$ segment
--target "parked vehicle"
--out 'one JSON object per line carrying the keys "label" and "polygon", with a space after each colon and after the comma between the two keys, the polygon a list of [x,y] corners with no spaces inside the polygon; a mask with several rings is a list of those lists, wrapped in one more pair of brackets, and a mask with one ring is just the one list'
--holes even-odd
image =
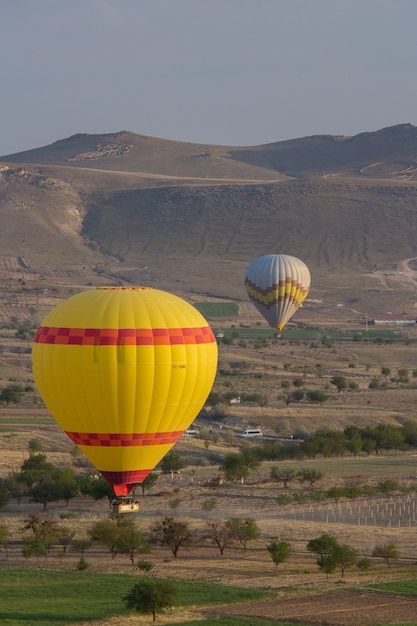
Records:
{"label": "parked vehicle", "polygon": [[188,429],[186,430],[185,430],[182,436],[185,437],[198,437],[200,433],[199,434],[199,430],[195,429]]}
{"label": "parked vehicle", "polygon": [[242,438],[251,438],[260,437],[264,436],[261,430],[257,428],[258,429],[247,429],[242,433],[239,436]]}

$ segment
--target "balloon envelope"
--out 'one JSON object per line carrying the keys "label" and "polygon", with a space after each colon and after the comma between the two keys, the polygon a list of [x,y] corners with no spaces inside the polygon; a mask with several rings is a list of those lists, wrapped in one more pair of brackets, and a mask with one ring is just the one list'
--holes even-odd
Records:
{"label": "balloon envelope", "polygon": [[113,487],[116,495],[127,495],[136,483],[142,482],[193,421],[203,406],[214,382],[217,366],[217,343],[212,331],[205,319],[193,306],[176,296],[163,291],[147,288],[100,287],[76,295],[61,303],[46,316],[36,334],[32,354],[33,373],[40,394],[49,410],[61,427]]}
{"label": "balloon envelope", "polygon": [[269,324],[277,329],[277,334],[280,335],[283,328],[307,296],[310,286],[311,279],[309,270],[302,260],[288,255],[267,255],[256,258],[247,268],[245,278],[245,287],[250,299]]}

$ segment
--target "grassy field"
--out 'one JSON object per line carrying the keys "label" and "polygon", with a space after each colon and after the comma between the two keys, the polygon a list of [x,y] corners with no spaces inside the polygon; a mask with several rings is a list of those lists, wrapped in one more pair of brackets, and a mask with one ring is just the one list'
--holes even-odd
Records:
{"label": "grassy field", "polygon": [[[130,614],[122,599],[138,580],[138,576],[128,575],[96,574],[84,572],[57,572],[41,570],[28,570],[0,569],[0,620],[3,626],[16,626],[32,624],[42,624],[42,626],[56,626],[90,620],[103,619],[113,616]],[[199,582],[189,582],[177,586],[178,592],[176,605],[182,607],[251,601],[267,596],[269,592],[253,589],[240,589],[223,585],[206,584]]]}
{"label": "grassy field", "polygon": [[[139,579],[136,575],[128,575],[96,574],[84,572],[57,572],[41,570],[0,569],[0,584],[2,591],[0,598],[0,619],[3,626],[15,626],[37,624],[44,626],[57,626],[95,620],[103,620],[130,615],[122,599]],[[272,596],[270,592],[257,589],[241,589],[230,586],[189,581],[177,586],[178,593],[175,607],[183,608],[251,602]],[[237,626],[241,624],[263,626],[272,622],[260,619],[236,617],[215,617],[204,619],[188,621],[189,626]],[[394,593],[417,595],[417,580],[396,581],[367,586],[373,589]],[[183,621],[175,622],[175,608],[170,623],[179,626]]]}

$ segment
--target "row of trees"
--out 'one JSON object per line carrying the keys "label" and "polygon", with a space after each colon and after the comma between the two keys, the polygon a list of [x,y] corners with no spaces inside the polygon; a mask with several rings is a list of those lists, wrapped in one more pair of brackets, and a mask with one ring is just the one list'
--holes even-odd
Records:
{"label": "row of trees", "polygon": [[[134,568],[146,571],[152,570],[152,563],[142,558],[144,554],[149,554],[155,545],[165,546],[169,548],[174,558],[178,557],[179,550],[197,543],[210,543],[216,545],[222,557],[226,548],[238,544],[246,554],[249,543],[260,538],[262,532],[253,518],[234,518],[212,522],[203,530],[195,530],[185,521],[166,516],[145,532],[138,529],[134,520],[124,515],[112,514],[108,517],[93,524],[87,531],[87,538],[76,538],[76,532],[64,524],[42,516],[38,513],[32,513],[24,522],[23,530],[24,534],[21,540],[21,552],[25,558],[44,556],[46,560],[53,546],[60,546],[64,557],[68,548],[80,553],[79,570],[88,566],[84,556],[94,543],[105,545],[113,560],[119,554],[128,556]],[[317,563],[320,569],[327,574],[334,572],[339,566],[342,577],[347,568],[357,564],[362,569],[368,569],[371,565],[370,558],[359,560],[357,550],[346,544],[340,544],[334,536],[325,534],[307,542],[307,550],[318,555]],[[278,565],[287,561],[291,553],[291,545],[287,542],[274,539],[265,546],[277,570]],[[398,560],[400,555],[394,542],[375,546],[371,556],[383,559],[389,567],[392,562]],[[0,546],[5,550],[7,558],[10,541],[9,528],[3,523],[0,527]]]}
{"label": "row of trees", "polygon": [[390,424],[379,424],[375,427],[360,428],[356,426],[348,426],[343,431],[320,428],[312,435],[306,438],[301,442],[295,442],[284,445],[279,443],[273,443],[266,441],[260,445],[251,448],[251,453],[262,460],[310,459],[314,459],[319,456],[326,458],[337,456],[343,456],[347,453],[357,456],[361,454],[374,454],[378,455],[383,451],[406,451],[417,447],[417,425],[411,422],[407,422],[401,426],[397,426]]}

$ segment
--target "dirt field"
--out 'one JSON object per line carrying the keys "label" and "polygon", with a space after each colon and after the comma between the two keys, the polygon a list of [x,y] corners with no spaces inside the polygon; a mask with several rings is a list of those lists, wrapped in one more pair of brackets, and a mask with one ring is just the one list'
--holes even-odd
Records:
{"label": "dirt field", "polygon": [[248,618],[270,620],[274,623],[289,622],[296,624],[311,624],[323,626],[365,626],[377,624],[415,623],[417,615],[417,598],[408,596],[375,592],[366,592],[346,589],[307,597],[298,597],[288,600],[263,601],[248,605],[233,606],[226,609],[210,610],[203,612],[208,615],[230,615]]}

